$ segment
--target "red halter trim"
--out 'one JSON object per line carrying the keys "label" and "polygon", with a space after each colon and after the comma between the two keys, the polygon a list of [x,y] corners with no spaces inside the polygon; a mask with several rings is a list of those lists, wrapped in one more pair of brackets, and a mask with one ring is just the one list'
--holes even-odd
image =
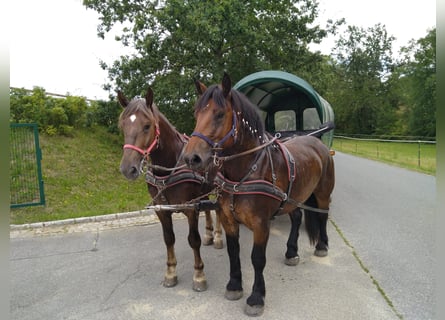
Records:
{"label": "red halter trim", "polygon": [[155,138],[149,147],[145,150],[139,148],[133,145],[129,144],[125,144],[123,147],[123,149],[131,149],[136,151],[145,156],[148,156],[155,147],[157,145],[160,135],[160,131],[158,126],[156,124],[155,131]]}

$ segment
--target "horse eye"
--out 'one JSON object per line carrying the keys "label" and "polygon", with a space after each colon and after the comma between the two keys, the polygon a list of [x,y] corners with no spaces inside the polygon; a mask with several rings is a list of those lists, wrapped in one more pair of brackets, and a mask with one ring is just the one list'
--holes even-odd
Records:
{"label": "horse eye", "polygon": [[148,132],[150,128],[150,125],[148,124],[146,125],[144,125],[143,130],[144,132]]}
{"label": "horse eye", "polygon": [[224,118],[225,114],[224,112],[219,112],[215,115],[215,119],[218,120],[220,120]]}

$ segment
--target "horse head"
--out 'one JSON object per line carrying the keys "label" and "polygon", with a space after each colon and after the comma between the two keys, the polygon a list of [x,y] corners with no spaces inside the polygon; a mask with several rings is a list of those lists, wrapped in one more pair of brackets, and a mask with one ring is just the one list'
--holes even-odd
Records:
{"label": "horse head", "polygon": [[232,91],[230,78],[225,72],[221,85],[213,85],[208,88],[200,82],[196,80],[195,84],[199,97],[195,105],[195,111],[196,125],[189,141],[184,150],[184,159],[190,168],[199,171],[206,169],[209,165],[213,154],[231,146],[236,142],[237,134],[237,117],[232,107]]}
{"label": "horse head", "polygon": [[148,161],[151,152],[157,148],[160,133],[159,130],[159,112],[157,107],[153,102],[153,90],[149,87],[146,94],[145,99],[135,98],[130,101],[126,98],[122,92],[118,90],[118,100],[120,104],[124,109],[121,114],[119,120],[119,126],[123,132],[125,144],[120,166],[121,173],[129,180],[135,180],[140,174],[143,161]]}

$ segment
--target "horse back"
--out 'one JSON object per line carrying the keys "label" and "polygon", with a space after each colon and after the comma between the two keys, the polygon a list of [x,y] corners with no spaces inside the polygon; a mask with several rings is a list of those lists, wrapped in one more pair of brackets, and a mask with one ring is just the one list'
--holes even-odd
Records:
{"label": "horse back", "polygon": [[334,162],[329,150],[322,142],[319,138],[308,136],[297,136],[287,140],[283,143],[294,158],[296,169],[296,174],[292,196],[304,202],[312,193],[322,193],[330,196],[335,183]]}

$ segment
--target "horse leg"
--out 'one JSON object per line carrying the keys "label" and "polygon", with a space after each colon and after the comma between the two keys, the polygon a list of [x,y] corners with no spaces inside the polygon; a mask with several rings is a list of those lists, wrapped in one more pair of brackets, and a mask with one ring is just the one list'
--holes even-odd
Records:
{"label": "horse leg", "polygon": [[173,231],[172,215],[171,212],[161,211],[156,211],[157,215],[161,223],[163,232],[164,241],[166,245],[167,249],[167,268],[164,279],[163,285],[166,287],[172,287],[176,285],[178,280],[177,281],[176,267],[177,263],[174,249],[175,239],[175,235]]}
{"label": "horse leg", "polygon": [[194,210],[190,210],[186,212],[187,219],[188,217],[189,229],[188,242],[194,253],[194,265],[193,286],[193,290],[200,292],[207,290],[207,283],[204,271],[204,264],[201,257],[200,253],[201,239],[198,228],[199,212]]}
{"label": "horse leg", "polygon": [[299,229],[301,224],[302,218],[302,214],[301,209],[297,208],[289,214],[291,221],[291,228],[289,236],[287,243],[287,250],[285,254],[285,264],[291,266],[296,266],[299,262],[300,259],[298,253],[298,245]]}
{"label": "horse leg", "polygon": [[[310,240],[311,244],[315,244],[315,248],[314,255],[321,257],[327,256],[328,252],[328,244],[327,227],[328,213],[320,213],[305,209],[305,223],[306,227]],[[328,204],[318,201],[318,200],[313,193],[305,203],[306,205],[317,208],[328,208]]]}
{"label": "horse leg", "polygon": [[[319,236],[314,255],[321,257],[323,257],[327,256],[328,252],[328,241],[327,228],[328,214],[326,213],[318,213],[319,221]],[[316,196],[317,200],[318,208],[328,209],[329,207],[330,199],[323,200]]]}
{"label": "horse leg", "polygon": [[211,245],[214,244],[213,227],[213,223],[212,219],[211,212],[210,210],[206,210],[205,213],[206,225],[205,230],[206,228],[204,239],[202,244],[205,246]]}
{"label": "horse leg", "polygon": [[264,310],[264,301],[266,290],[263,272],[266,264],[266,250],[269,234],[269,219],[267,219],[267,226],[260,226],[254,229],[254,243],[251,255],[251,259],[254,269],[254,282],[251,295],[248,297],[245,312],[248,316],[258,316],[262,314]]}
{"label": "horse leg", "polygon": [[226,286],[225,298],[229,300],[239,300],[243,296],[242,279],[241,266],[239,254],[240,254],[239,235],[239,226],[237,222],[231,220],[231,223],[227,222],[224,215],[221,215],[222,222],[226,235],[227,251],[229,256],[230,268],[230,278],[228,283]]}
{"label": "horse leg", "polygon": [[216,218],[214,236],[214,248],[217,249],[221,249],[223,248],[222,231],[220,217],[220,213],[217,209],[216,212]]}
{"label": "horse leg", "polygon": [[327,228],[328,214],[319,213],[320,218],[319,219],[320,227],[320,231],[319,238],[314,255],[321,257],[323,257],[327,256],[328,252],[328,243]]}

